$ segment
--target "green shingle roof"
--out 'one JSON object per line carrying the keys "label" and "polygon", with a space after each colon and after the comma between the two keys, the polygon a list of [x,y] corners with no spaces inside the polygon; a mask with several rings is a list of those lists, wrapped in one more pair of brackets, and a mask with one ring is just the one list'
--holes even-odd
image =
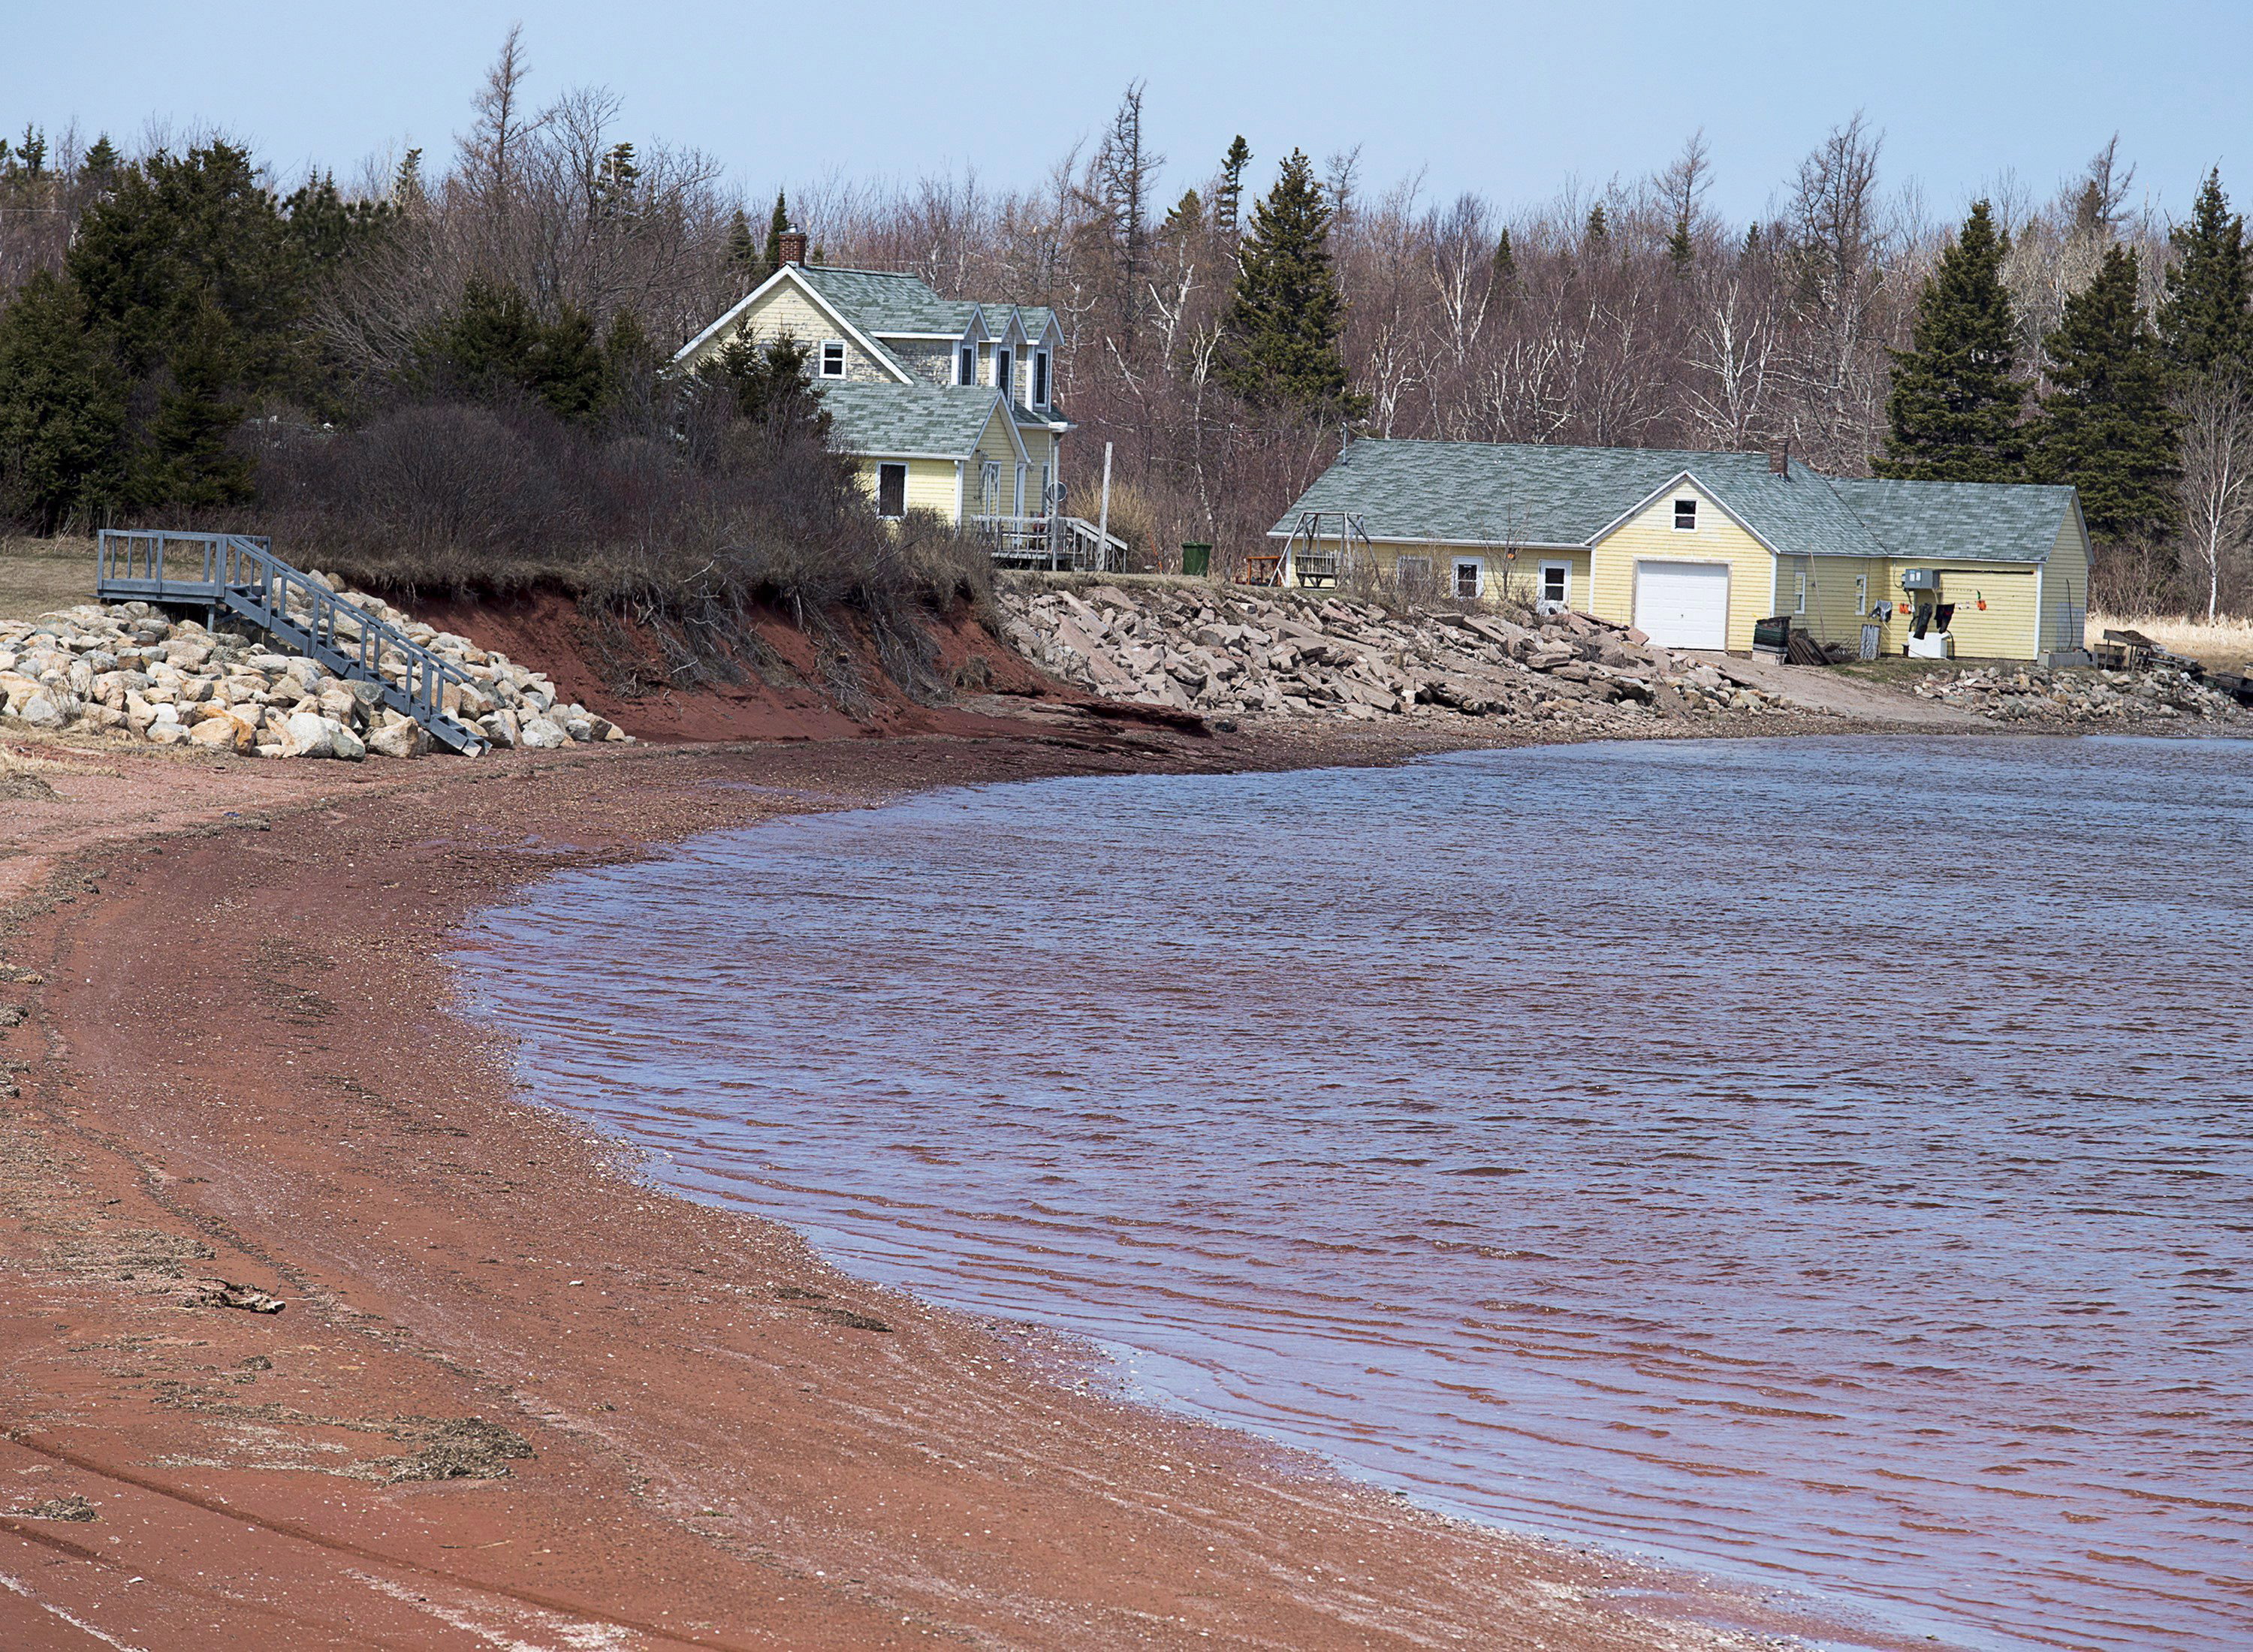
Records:
{"label": "green shingle roof", "polygon": [[917,456],[966,459],[973,454],[999,400],[993,387],[945,387],[920,384],[909,386],[845,382],[822,386],[820,397],[833,421],[831,443],[839,451],[861,455]]}
{"label": "green shingle roof", "polygon": [[1796,461],[1777,475],[1766,454],[1369,439],[1355,443],[1306,492],[1272,532],[1287,534],[1303,511],[1359,513],[1372,540],[1583,547],[1685,472],[1778,553],[1785,554],[1953,556],[1997,560],[2040,560],[2054,543],[2071,489],[1997,484],[1835,482]]}
{"label": "green shingle roof", "polygon": [[965,302],[943,300],[925,283],[916,276],[819,265],[799,266],[799,274],[854,324],[868,333],[959,333],[967,324],[972,306]]}
{"label": "green shingle roof", "polygon": [[2041,561],[2050,554],[2073,505],[2075,491],[2070,486],[1864,479],[1847,479],[1832,484],[1841,497],[1895,557],[1935,561]]}

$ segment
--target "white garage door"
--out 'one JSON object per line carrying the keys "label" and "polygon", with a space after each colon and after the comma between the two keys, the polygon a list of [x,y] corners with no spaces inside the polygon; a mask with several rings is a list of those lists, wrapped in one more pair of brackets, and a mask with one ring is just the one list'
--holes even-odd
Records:
{"label": "white garage door", "polygon": [[1726,646],[1729,570],[1726,564],[1646,561],[1638,563],[1636,592],[1636,625],[1655,643],[1671,648],[1721,650]]}

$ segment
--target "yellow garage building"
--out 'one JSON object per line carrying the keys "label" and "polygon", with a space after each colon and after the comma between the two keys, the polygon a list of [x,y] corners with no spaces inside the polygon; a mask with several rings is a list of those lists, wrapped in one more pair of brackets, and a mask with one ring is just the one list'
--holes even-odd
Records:
{"label": "yellow garage building", "polygon": [[1905,653],[1987,659],[2070,659],[2083,649],[2089,545],[2075,489],[2065,486],[1828,478],[1786,453],[1733,453],[1367,439],[1353,443],[1270,533],[1276,551],[1253,565],[1280,582],[1314,586],[1365,573],[1408,599],[1437,596],[1579,610],[1637,628],[1667,647],[1748,652],[1758,620],[1784,615],[1796,629],[1869,658]]}

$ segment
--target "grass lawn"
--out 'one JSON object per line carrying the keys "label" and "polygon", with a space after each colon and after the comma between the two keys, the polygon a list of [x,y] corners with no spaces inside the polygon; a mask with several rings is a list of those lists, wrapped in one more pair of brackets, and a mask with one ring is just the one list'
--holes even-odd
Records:
{"label": "grass lawn", "polygon": [[95,572],[95,548],[91,540],[0,538],[0,618],[31,618],[48,611],[93,600]]}

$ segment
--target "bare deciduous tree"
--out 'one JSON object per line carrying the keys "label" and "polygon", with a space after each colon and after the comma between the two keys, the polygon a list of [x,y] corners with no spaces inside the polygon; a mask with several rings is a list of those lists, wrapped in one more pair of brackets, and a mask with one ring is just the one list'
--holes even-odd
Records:
{"label": "bare deciduous tree", "polygon": [[2175,403],[2181,432],[2180,482],[2187,556],[2204,583],[2206,616],[2210,622],[2219,614],[2226,572],[2242,556],[2253,530],[2253,386],[2240,369],[2224,368],[2196,376],[2180,390]]}

